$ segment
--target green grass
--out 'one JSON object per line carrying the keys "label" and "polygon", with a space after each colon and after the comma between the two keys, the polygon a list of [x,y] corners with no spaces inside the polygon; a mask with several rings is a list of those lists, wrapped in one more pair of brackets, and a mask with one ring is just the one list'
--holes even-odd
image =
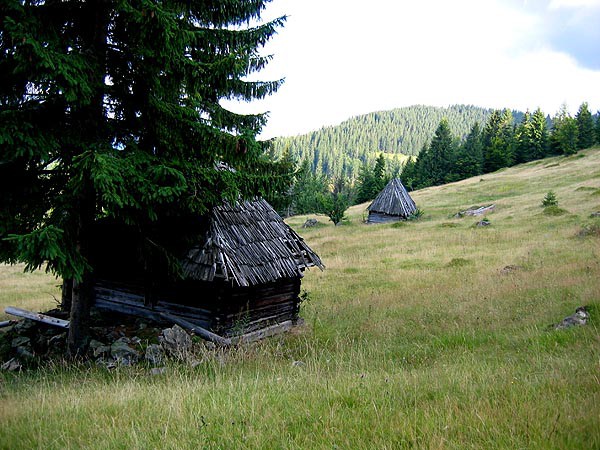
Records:
{"label": "green grass", "polygon": [[[366,449],[430,448],[465,449],[545,448],[580,449],[600,448],[600,236],[596,219],[588,218],[599,206],[587,187],[598,188],[600,150],[587,150],[584,158],[558,158],[524,165],[480,177],[412,193],[417,204],[427,212],[425,219],[400,226],[361,224],[366,203],[348,210],[349,224],[335,227],[320,216],[321,228],[300,229],[307,215],[288,220],[320,255],[327,267],[326,271],[310,270],[302,283],[311,298],[301,306],[305,325],[289,334],[226,352],[201,351],[197,356],[201,364],[170,363],[164,375],[152,376],[144,365],[110,371],[86,365],[68,367],[57,364],[35,372],[0,375],[0,448],[51,448]],[[10,298],[0,297],[1,305],[27,302],[34,309],[52,305],[51,290],[57,281],[43,274],[32,274],[30,284],[13,267],[0,268],[1,286],[10,286],[13,278],[19,282]],[[585,328],[550,331],[547,326],[573,313],[579,305],[591,305],[593,319]],[[472,205],[496,203],[489,228],[471,228],[479,218],[448,219],[451,215]],[[545,215],[539,202],[552,189],[567,214]]]}

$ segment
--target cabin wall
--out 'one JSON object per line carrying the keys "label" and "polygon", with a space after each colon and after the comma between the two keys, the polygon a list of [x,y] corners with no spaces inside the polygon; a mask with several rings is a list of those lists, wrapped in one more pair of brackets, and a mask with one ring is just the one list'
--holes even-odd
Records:
{"label": "cabin wall", "polygon": [[170,286],[163,286],[156,294],[156,302],[154,306],[146,305],[143,286],[104,280],[96,283],[94,287],[96,306],[100,309],[119,312],[157,320],[161,319],[160,313],[171,314],[219,334],[227,336],[254,331],[289,320],[297,321],[299,309],[300,278],[296,277],[253,287],[234,287],[225,282],[183,282]]}
{"label": "cabin wall", "polygon": [[404,218],[400,216],[394,216],[376,212],[369,212],[369,217],[368,215],[367,223],[383,223],[396,222],[402,220],[404,220]]}

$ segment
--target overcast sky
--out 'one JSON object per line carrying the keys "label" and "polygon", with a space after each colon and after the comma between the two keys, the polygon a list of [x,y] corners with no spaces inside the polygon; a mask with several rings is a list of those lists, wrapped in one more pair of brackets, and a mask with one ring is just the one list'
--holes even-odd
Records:
{"label": "overcast sky", "polygon": [[273,0],[263,15],[266,19],[285,14],[289,16],[286,24],[267,47],[265,53],[274,55],[273,62],[256,77],[262,80],[285,78],[285,84],[269,99],[245,105],[229,104],[230,108],[240,112],[270,112],[269,121],[262,134],[262,138],[300,134],[362,114],[417,104],[440,106],[467,104],[492,108],[535,109],[540,106],[546,114],[554,115],[564,102],[574,114],[583,101],[587,101],[593,113],[600,108],[600,0],[327,0]]}

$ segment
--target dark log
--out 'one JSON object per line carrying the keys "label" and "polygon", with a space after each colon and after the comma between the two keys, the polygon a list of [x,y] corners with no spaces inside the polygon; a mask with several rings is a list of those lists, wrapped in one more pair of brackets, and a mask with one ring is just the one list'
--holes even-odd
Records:
{"label": "dark log", "polygon": [[1,321],[0,324],[0,328],[2,328],[10,326],[16,323],[17,322],[12,320],[8,320],[6,321]]}
{"label": "dark log", "polygon": [[[164,317],[161,316],[161,313],[170,313],[167,308],[160,308],[152,309],[145,307],[142,305],[128,304],[97,298],[96,300],[95,307],[101,310],[117,312],[118,313],[139,317],[143,317],[158,322],[164,322]],[[192,321],[198,325],[204,327],[209,327],[211,323],[211,318],[206,316],[200,317],[196,315],[191,316],[184,316],[188,321]]]}
{"label": "dark log", "polygon": [[465,210],[460,212],[455,215],[455,217],[474,216],[482,215],[491,212],[495,209],[495,204],[492,204],[488,206],[483,206],[478,208]]}
{"label": "dark log", "polygon": [[[29,311],[19,308],[10,306],[5,308],[5,313],[8,314],[29,319],[50,325],[56,326],[62,328],[69,328],[69,321],[56,318],[43,314]],[[7,321],[8,323],[13,322],[11,321]]]}

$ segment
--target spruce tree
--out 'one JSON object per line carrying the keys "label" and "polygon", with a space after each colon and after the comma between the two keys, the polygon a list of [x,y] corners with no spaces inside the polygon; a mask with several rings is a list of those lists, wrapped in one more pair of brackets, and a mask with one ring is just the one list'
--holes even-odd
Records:
{"label": "spruce tree", "polygon": [[580,105],[580,107],[575,117],[577,125],[578,133],[577,149],[583,149],[588,148],[594,145],[595,141],[595,134],[594,123],[592,115],[588,108],[588,104],[585,102]]}
{"label": "spruce tree", "polygon": [[356,184],[356,193],[357,191],[356,202],[361,203],[374,199],[374,193],[376,190],[376,183],[373,171],[366,162],[359,168],[358,178]]}
{"label": "spruce tree", "polygon": [[[89,257],[94,222],[100,217],[110,217],[135,229],[142,239],[152,240],[155,221],[164,215],[181,216],[200,214],[222,199],[267,192],[290,175],[275,174],[255,137],[265,123],[266,115],[239,115],[220,106],[221,99],[253,100],[274,93],[282,82],[246,81],[246,76],[262,69],[270,60],[258,52],[284,22],[284,17],[265,23],[259,19],[269,0],[147,1],[90,0],[38,1],[3,0],[0,12],[0,179],[2,194],[0,201],[0,261],[22,261],[30,271],[46,264],[48,270],[73,282],[68,342],[71,353],[81,352],[90,305],[93,269]],[[218,170],[219,162],[227,163],[234,170]]]}
{"label": "spruce tree", "polygon": [[477,121],[473,126],[464,143],[459,146],[454,163],[454,167],[453,171],[457,174],[459,180],[482,174],[483,156],[482,149],[483,149],[481,128]]}
{"label": "spruce tree", "polygon": [[531,158],[532,160],[544,158],[548,154],[549,148],[549,137],[546,117],[539,107],[533,114],[531,118],[531,142],[532,146],[531,151]]}
{"label": "spruce tree", "polygon": [[511,111],[506,109],[502,111],[496,109],[490,117],[484,130],[483,142],[484,144],[484,172],[492,172],[504,167],[510,166],[514,160],[514,136],[513,119]]}
{"label": "spruce tree", "polygon": [[414,157],[410,156],[403,167],[401,173],[401,179],[404,185],[408,191],[414,190],[416,185],[416,162]]}
{"label": "spruce tree", "polygon": [[433,186],[445,183],[448,179],[455,150],[455,141],[450,130],[447,119],[443,118],[440,122],[426,153],[423,156],[422,169]]}
{"label": "spruce tree", "polygon": [[308,159],[304,159],[301,163],[296,173],[295,180],[292,189],[292,208],[295,214],[306,214],[319,212],[320,205],[318,199],[327,192],[327,184],[325,179],[322,175],[318,175],[313,172]]}
{"label": "spruce tree", "polygon": [[373,176],[375,184],[374,189],[374,193],[373,198],[384,188],[387,183],[386,175],[385,171],[386,167],[386,161],[383,153],[380,153],[376,161],[375,165],[373,169]]}
{"label": "spruce tree", "polygon": [[534,158],[533,128],[532,117],[528,110],[526,112],[521,122],[518,126],[515,133],[515,162],[517,164],[530,161]]}
{"label": "spruce tree", "polygon": [[553,120],[553,128],[551,136],[551,146],[553,154],[558,154],[571,155],[576,153],[578,149],[578,132],[577,121],[572,117],[570,115],[565,104],[563,104]]}

